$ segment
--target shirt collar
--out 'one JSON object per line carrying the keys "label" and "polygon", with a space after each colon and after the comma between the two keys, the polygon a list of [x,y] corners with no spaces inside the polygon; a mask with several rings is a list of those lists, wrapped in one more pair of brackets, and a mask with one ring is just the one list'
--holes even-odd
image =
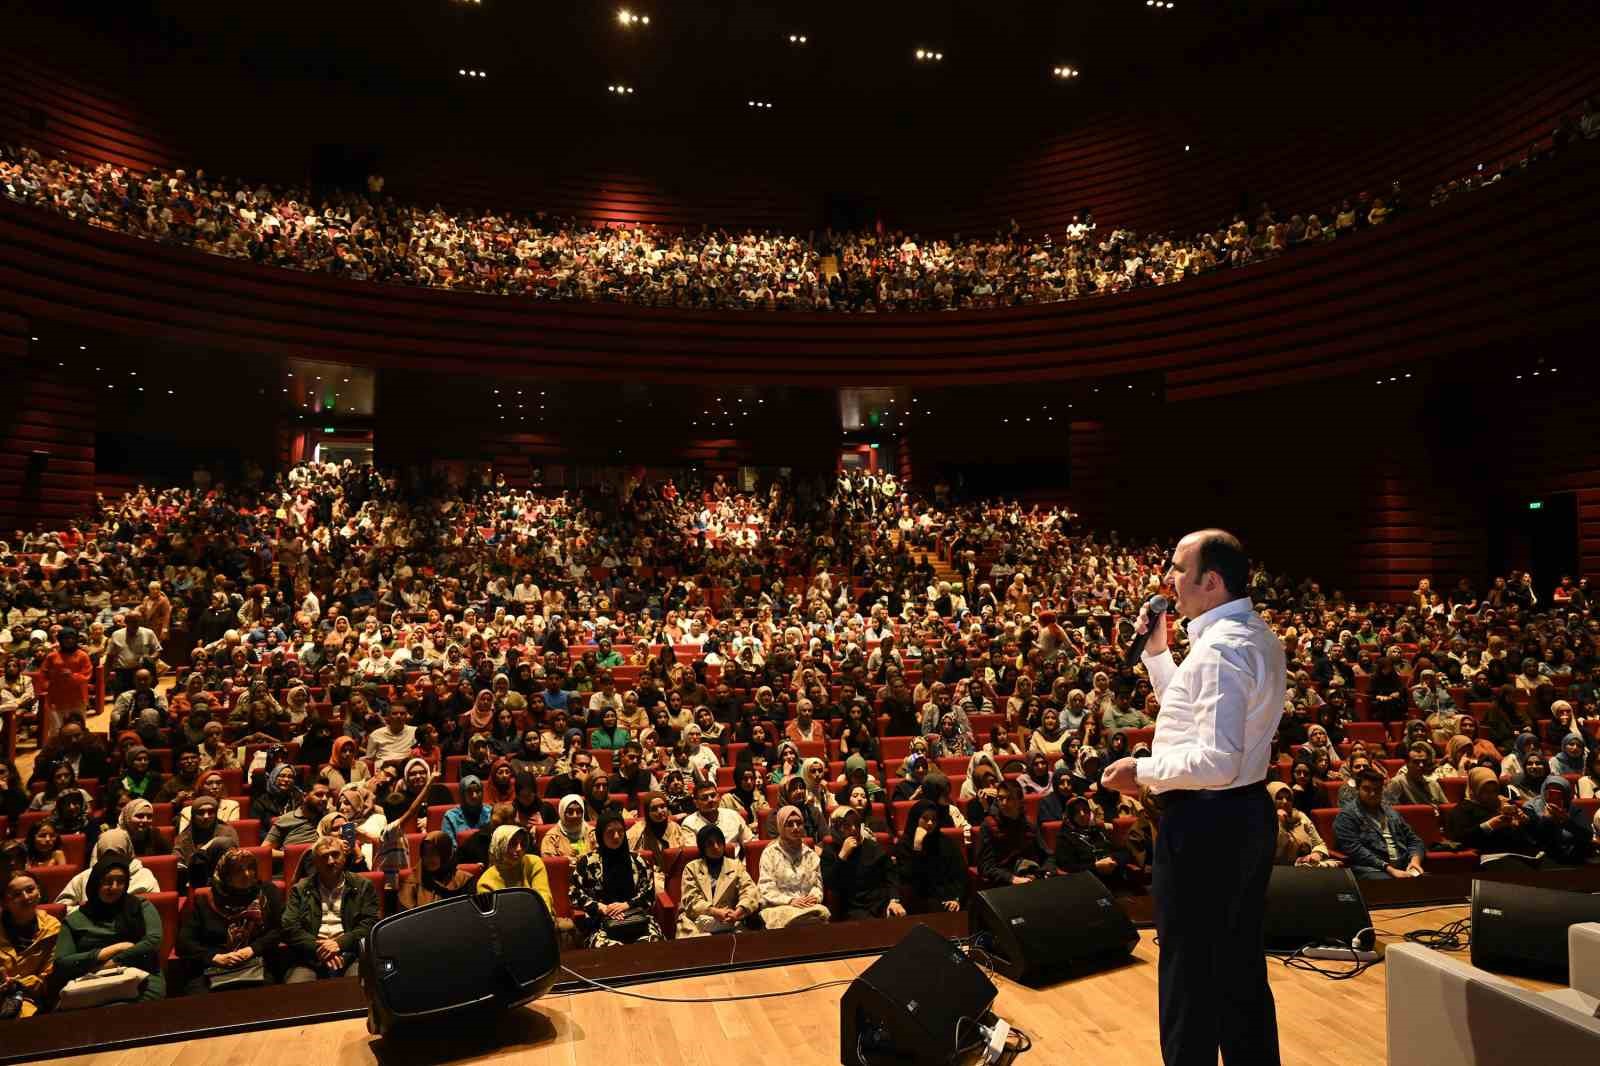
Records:
{"label": "shirt collar", "polygon": [[1253,611],[1251,600],[1247,597],[1241,597],[1219,605],[1190,620],[1188,633],[1191,644],[1198,642],[1207,628],[1220,619],[1242,617]]}

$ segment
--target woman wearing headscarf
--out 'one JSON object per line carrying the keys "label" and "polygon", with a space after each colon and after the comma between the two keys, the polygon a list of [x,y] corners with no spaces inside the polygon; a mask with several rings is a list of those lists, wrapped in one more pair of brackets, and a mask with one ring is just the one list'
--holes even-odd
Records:
{"label": "woman wearing headscarf", "polygon": [[1539,749],[1535,748],[1528,751],[1523,761],[1522,772],[1512,777],[1509,792],[1513,801],[1522,802],[1534,799],[1541,795],[1544,785],[1551,776],[1548,759]]}
{"label": "woman wearing headscarf", "polygon": [[806,821],[800,809],[792,804],[781,808],[775,817],[779,838],[762,851],[759,867],[758,889],[763,906],[762,917],[767,928],[772,929],[813,922],[827,922],[830,916],[824,904],[820,856],[816,850],[805,845]]}
{"label": "woman wearing headscarf", "polygon": [[348,785],[338,793],[337,812],[354,825],[355,846],[361,860],[369,870],[374,868],[374,848],[381,847],[388,822],[384,811],[378,808],[372,795],[364,785]]}
{"label": "woman wearing headscarf", "polygon": [[56,947],[61,929],[60,921],[40,908],[40,888],[34,877],[22,869],[6,875],[0,887],[0,988],[4,988],[6,997],[16,997],[20,1018],[32,1017],[47,1005],[53,985]]}
{"label": "woman wearing headscarf", "polygon": [[1458,724],[1460,734],[1468,738],[1472,743],[1472,751],[1474,758],[1488,755],[1497,760],[1504,758],[1501,749],[1491,740],[1481,735],[1478,721],[1473,715],[1462,714]]}
{"label": "woman wearing headscarf", "polygon": [[[196,779],[195,797],[207,796],[215,800],[217,805],[217,822],[225,824],[240,820],[243,816],[238,801],[227,796],[226,789],[226,781],[220,771],[208,770],[201,773]],[[192,813],[192,803],[178,811],[176,825],[179,835],[188,827]]]}
{"label": "woman wearing headscarf", "polygon": [[333,741],[329,762],[319,770],[319,779],[327,783],[331,790],[340,791],[348,785],[365,782],[371,775],[367,762],[358,758],[358,745],[354,738],[342,735]]}
{"label": "woman wearing headscarf", "polygon": [[891,859],[869,829],[863,826],[860,812],[849,806],[838,806],[830,818],[831,838],[824,846],[821,858],[822,877],[825,888],[834,893],[847,919],[884,918],[892,893]]}
{"label": "woman wearing headscarf", "polygon": [[636,854],[648,855],[656,882],[656,891],[665,891],[669,862],[668,850],[692,847],[695,838],[671,817],[665,796],[657,791],[644,794],[641,804],[644,816],[627,829],[627,845]]}
{"label": "woman wearing headscarf", "polygon": [[1562,775],[1550,774],[1539,794],[1526,804],[1530,830],[1539,841],[1547,857],[1560,864],[1576,866],[1586,863],[1595,850],[1594,833],[1589,820],[1578,817],[1574,809],[1572,788]]}
{"label": "woman wearing headscarf", "polygon": [[1029,758],[1027,772],[1020,776],[1017,780],[1025,795],[1046,793],[1050,790],[1052,778],[1051,762],[1048,756],[1039,752],[1033,752]]}
{"label": "woman wearing headscarf", "polygon": [[186,995],[212,991],[212,980],[262,959],[264,964],[261,983],[275,983],[282,929],[283,897],[274,883],[259,880],[255,855],[235,846],[222,853],[211,874],[209,894],[195,896],[177,935],[177,955],[189,963],[190,978],[185,987]]}
{"label": "woman wearing headscarf", "polygon": [[1278,826],[1277,845],[1274,861],[1276,865],[1302,865],[1307,866],[1338,865],[1330,857],[1328,848],[1311,818],[1295,805],[1293,792],[1287,783],[1271,779],[1265,787],[1277,813]]}
{"label": "woman wearing headscarf", "polygon": [[596,829],[596,848],[574,863],[570,884],[570,897],[573,911],[584,916],[578,923],[581,931],[587,932],[587,947],[600,948],[622,944],[660,941],[664,937],[651,912],[655,899],[655,878],[649,866],[629,851],[623,817],[619,810],[609,809],[601,814]]}
{"label": "woman wearing headscarf", "polygon": [[532,888],[542,897],[559,930],[562,921],[557,917],[546,868],[541,858],[530,853],[530,837],[526,830],[517,825],[501,825],[494,830],[490,840],[488,855],[489,862],[477,879],[475,891],[480,894],[516,887]]}
{"label": "woman wearing headscarf", "polygon": [[208,882],[211,872],[208,863],[202,859],[197,863],[197,855],[213,844],[230,848],[240,847],[238,836],[230,824],[220,823],[217,816],[218,804],[214,797],[202,794],[195,799],[187,810],[191,816],[188,823],[176,838],[174,849],[178,857],[178,871],[180,884],[195,888]]}
{"label": "woman wearing headscarf", "polygon": [[733,810],[755,831],[759,831],[760,824],[771,809],[764,790],[760,786],[756,769],[747,761],[741,760],[735,770],[733,787],[720,798],[719,805]]}
{"label": "woman wearing headscarf", "polygon": [[446,899],[469,894],[473,891],[473,876],[458,867],[453,839],[444,831],[434,831],[426,834],[422,839],[419,851],[419,868],[408,871],[401,879],[398,889],[398,899],[401,909],[409,909]]}
{"label": "woman wearing headscarf", "polygon": [[886,908],[886,915],[892,917],[938,910],[958,911],[967,886],[967,869],[961,845],[941,832],[941,813],[937,805],[919,801],[909,812],[906,831],[896,844],[890,889],[891,898]]}
{"label": "woman wearing headscarf", "polygon": [[442,822],[442,830],[454,843],[463,831],[484,829],[489,826],[492,805],[485,802],[483,782],[474,775],[465,775],[459,783],[460,804],[445,812]]}
{"label": "woman wearing headscarf", "polygon": [[757,886],[750,876],[744,862],[726,856],[726,839],[716,824],[706,824],[695,837],[699,855],[684,867],[676,934],[679,939],[733,931],[759,909],[760,901]]}
{"label": "woman wearing headscarf", "polygon": [[768,784],[780,784],[799,773],[802,761],[797,746],[791,741],[786,740],[779,744],[776,757],[770,764]]}
{"label": "woman wearing headscarf", "polygon": [[483,781],[484,802],[491,807],[502,802],[513,802],[515,794],[515,770],[509,757],[499,756],[491,764],[489,774]]}
{"label": "woman wearing headscarf", "polygon": [[594,827],[585,819],[585,803],[582,794],[573,793],[563,797],[557,806],[558,820],[555,826],[545,833],[539,847],[540,856],[547,859],[560,857],[575,862],[595,847]]}
{"label": "woman wearing headscarf", "polygon": [[1036,831],[1026,818],[1021,786],[1017,782],[1008,780],[1001,787],[1000,797],[989,817],[985,819],[980,831],[976,865],[982,882],[989,887],[1026,883],[1042,876],[1045,857]]}
{"label": "woman wearing headscarf", "polygon": [[1540,750],[1538,738],[1531,732],[1521,732],[1513,739],[1510,752],[1505,755],[1501,763],[1501,773],[1514,780],[1522,774],[1527,756],[1530,752]]}
{"label": "woman wearing headscarf", "polygon": [[1498,777],[1493,770],[1479,767],[1469,771],[1465,796],[1446,817],[1443,829],[1447,838],[1482,854],[1507,853],[1534,856],[1540,849],[1539,843],[1529,828],[1530,818],[1526,811],[1502,796]]}
{"label": "woman wearing headscarf", "polygon": [[1585,768],[1577,783],[1577,791],[1579,798],[1588,799],[1600,797],[1600,743],[1588,750],[1585,762]]}
{"label": "woman wearing headscarf", "polygon": [[251,800],[250,817],[267,825],[298,804],[300,799],[295,770],[292,764],[284,763],[263,774],[263,789]]}
{"label": "woman wearing headscarf", "polygon": [[800,774],[806,785],[806,802],[824,816],[837,804],[834,798],[828,791],[826,781],[826,764],[821,758],[809,757],[802,761]]}
{"label": "woman wearing headscarf", "polygon": [[133,845],[135,857],[171,854],[173,849],[154,822],[154,806],[148,799],[130,799],[119,814],[118,827],[127,832]]}
{"label": "woman wearing headscarf", "polygon": [[1319,724],[1311,724],[1307,730],[1307,740],[1303,750],[1309,755],[1314,756],[1319,752],[1326,752],[1332,769],[1337,770],[1342,763],[1337,750],[1333,744],[1325,727]]}
{"label": "woman wearing headscarf", "polygon": [[464,733],[490,735],[494,726],[494,696],[491,690],[485,689],[478,692],[470,710],[461,716],[462,729]]}
{"label": "woman wearing headscarf", "polygon": [[117,856],[101,858],[88,873],[85,897],[81,906],[71,912],[63,924],[56,947],[55,978],[68,982],[98,970],[118,966],[135,967],[148,975],[137,998],[142,1001],[161,999],[166,994],[160,956],[163,933],[160,915],[151,903],[129,890],[130,874],[128,860]]}
{"label": "woman wearing headscarf", "polygon": [[1070,730],[1063,728],[1060,712],[1053,708],[1046,708],[1042,713],[1040,726],[1029,735],[1028,748],[1030,755],[1044,755],[1049,761],[1060,758]]}
{"label": "woman wearing headscarf", "polygon": [[125,750],[123,762],[124,771],[122,777],[123,788],[130,796],[143,799],[153,798],[161,789],[162,775],[154,769],[150,752],[141,744],[134,744]]}
{"label": "woman wearing headscarf", "polygon": [[1584,737],[1575,729],[1562,738],[1560,749],[1550,762],[1551,772],[1556,775],[1576,775],[1580,776],[1584,773],[1588,758],[1588,751]]}
{"label": "woman wearing headscarf", "polygon": [[968,824],[980,824],[987,816],[998,796],[999,782],[1004,779],[994,760],[979,753],[971,762],[968,775],[960,790],[960,797],[965,806],[964,815]]}
{"label": "woman wearing headscarf", "polygon": [[[1070,770],[1065,767],[1061,767],[1052,773],[1050,790],[1041,800],[1037,811],[1036,826],[1042,826],[1047,822],[1062,822],[1066,819],[1068,802],[1076,795],[1073,786],[1073,776]],[[990,813],[986,810],[983,817]],[[982,818],[975,820],[982,822]]]}

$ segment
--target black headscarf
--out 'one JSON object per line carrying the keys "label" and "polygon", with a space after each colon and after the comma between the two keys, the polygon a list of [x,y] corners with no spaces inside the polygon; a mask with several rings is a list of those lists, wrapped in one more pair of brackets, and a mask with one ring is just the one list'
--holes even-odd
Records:
{"label": "black headscarf", "polygon": [[727,857],[725,852],[714,861],[706,857],[706,851],[709,843],[714,842],[727,846],[725,836],[717,825],[713,823],[708,823],[699,830],[696,836],[696,840],[700,858],[705,864],[707,870],[713,879],[720,876],[722,866]]}
{"label": "black headscarf", "polygon": [[634,868],[625,833],[616,848],[608,847],[605,841],[605,832],[608,826],[614,822],[622,826],[625,820],[621,812],[614,808],[609,808],[602,812],[597,822],[595,831],[597,847],[603,867],[604,894],[607,902],[630,902],[635,894]]}
{"label": "black headscarf", "polygon": [[87,883],[85,900],[81,908],[90,919],[101,925],[111,925],[123,939],[136,943],[142,939],[146,932],[141,899],[130,891],[125,891],[121,900],[115,903],[105,903],[100,896],[100,889],[105,877],[114,870],[121,870],[125,878],[131,881],[129,861],[119,857],[107,857],[94,864]]}

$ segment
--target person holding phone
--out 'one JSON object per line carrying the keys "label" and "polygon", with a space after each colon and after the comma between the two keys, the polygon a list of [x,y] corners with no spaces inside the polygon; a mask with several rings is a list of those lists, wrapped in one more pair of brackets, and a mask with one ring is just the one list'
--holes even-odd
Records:
{"label": "person holding phone", "polygon": [[1523,805],[1529,818],[1529,826],[1550,861],[1566,865],[1585,864],[1596,849],[1592,820],[1578,816],[1573,803],[1570,785],[1563,776],[1551,775],[1545,781],[1540,794]]}

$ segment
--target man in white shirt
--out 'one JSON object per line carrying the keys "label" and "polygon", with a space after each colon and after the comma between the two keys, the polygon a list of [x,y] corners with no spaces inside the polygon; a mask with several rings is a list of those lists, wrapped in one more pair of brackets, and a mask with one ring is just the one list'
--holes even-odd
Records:
{"label": "man in white shirt", "polygon": [[397,699],[390,706],[385,725],[375,730],[367,737],[366,755],[374,761],[375,767],[392,760],[403,761],[410,757],[416,742],[416,727],[407,724],[408,712],[403,702]]}
{"label": "man in white shirt", "polygon": [[696,786],[694,794],[696,810],[684,818],[681,825],[692,836],[697,836],[700,829],[707,825],[715,825],[723,832],[727,856],[736,859],[742,858],[742,848],[746,842],[755,839],[755,832],[734,809],[720,806],[717,786],[714,781],[705,781]]}
{"label": "man in white shirt", "polygon": [[1147,785],[1162,810],[1154,854],[1152,891],[1155,898],[1160,951],[1158,982],[1163,1059],[1166,1064],[1214,1063],[1220,1046],[1224,1063],[1278,1064],[1279,1056],[1275,1007],[1267,979],[1263,945],[1265,898],[1276,842],[1276,819],[1264,783],[1269,768],[1271,743],[1283,710],[1286,660],[1281,642],[1255,613],[1248,597],[1249,561],[1236,537],[1213,528],[1189,534],[1176,546],[1166,581],[1174,590],[1176,614],[1188,618],[1189,651],[1180,667],[1170,655],[1164,618],[1151,623],[1148,607],[1141,610],[1136,631],[1150,633],[1142,659],[1161,707],[1149,757],[1120,759],[1105,769],[1101,783],[1128,795]]}

